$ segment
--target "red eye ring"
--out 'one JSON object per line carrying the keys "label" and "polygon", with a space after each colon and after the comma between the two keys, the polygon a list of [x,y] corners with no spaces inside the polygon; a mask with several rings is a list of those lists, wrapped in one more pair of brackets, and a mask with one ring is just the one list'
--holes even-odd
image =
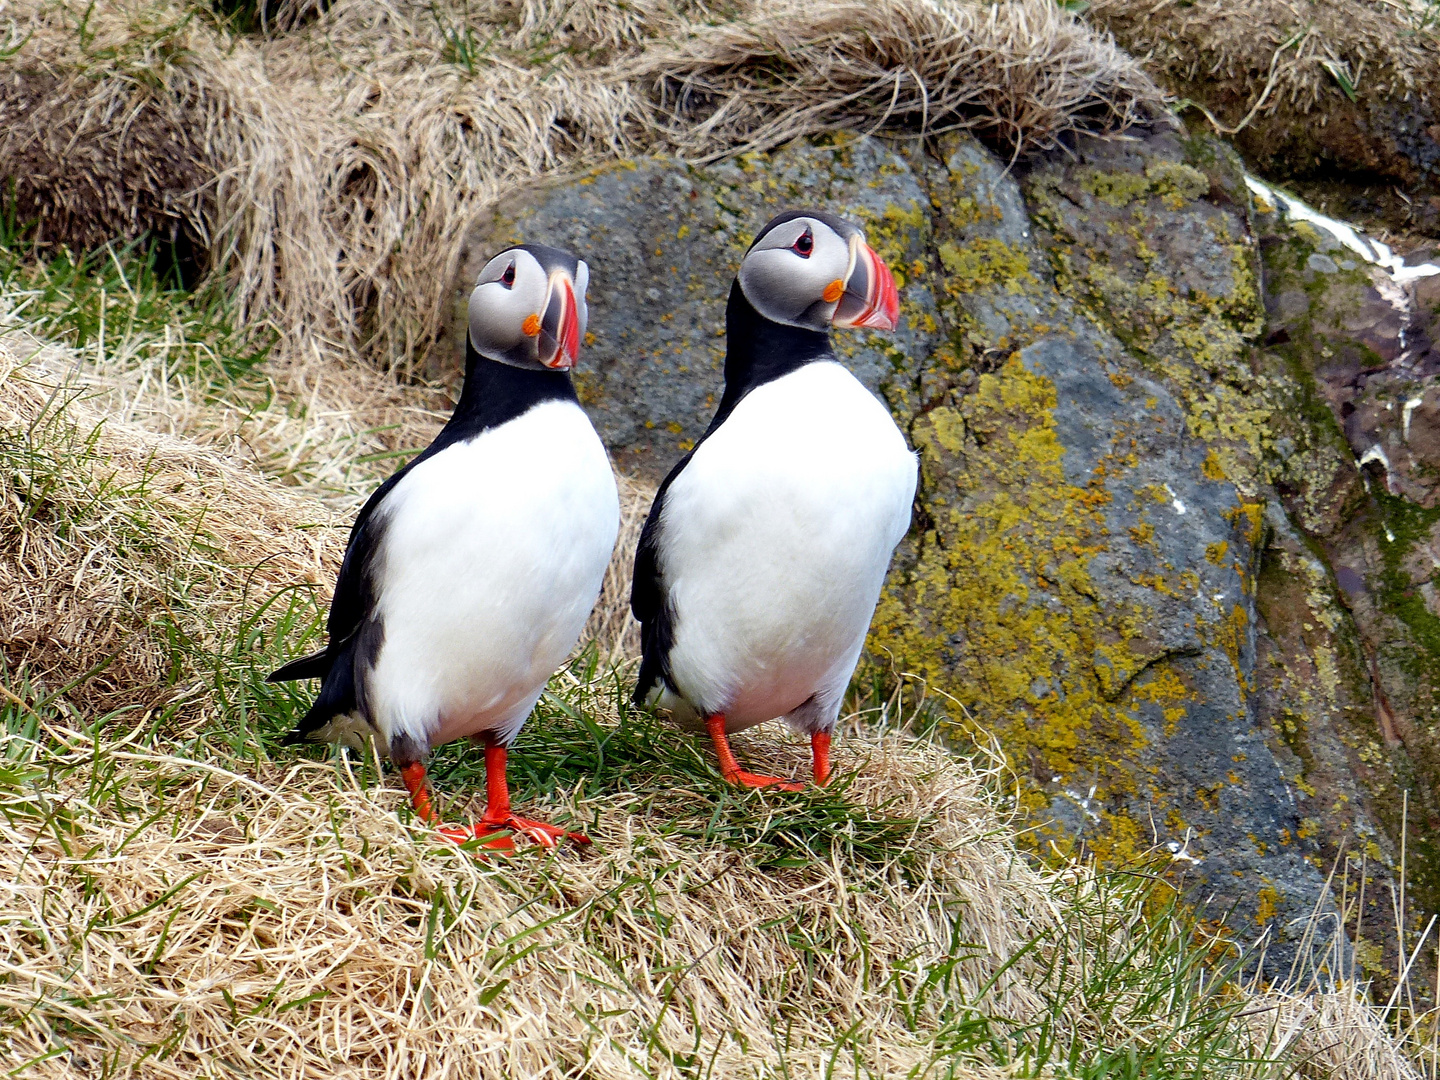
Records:
{"label": "red eye ring", "polygon": [[792,246],[792,249],[803,258],[809,258],[814,248],[814,240],[812,231],[808,226],[803,233],[798,237]]}
{"label": "red eye ring", "polygon": [[516,279],[516,272],[513,260],[507,267],[499,279],[507,288],[513,287]]}

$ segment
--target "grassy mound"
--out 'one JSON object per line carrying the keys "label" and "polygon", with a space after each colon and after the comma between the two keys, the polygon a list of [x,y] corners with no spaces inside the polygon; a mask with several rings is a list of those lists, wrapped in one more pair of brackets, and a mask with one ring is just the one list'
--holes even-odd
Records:
{"label": "grassy mound", "polygon": [[9,667],[86,707],[126,706],[143,714],[165,710],[170,703],[211,689],[182,679],[185,654],[219,656],[258,598],[289,592],[315,616],[315,587],[331,582],[345,539],[344,524],[211,451],[119,421],[107,420],[85,401],[84,391],[38,356],[23,359],[17,352],[35,343],[13,334],[0,339],[0,456],[4,470],[0,508],[0,617],[6,628],[3,657]]}
{"label": "grassy mound", "polygon": [[1382,223],[1400,239],[1415,231],[1432,238],[1440,234],[1440,189],[1434,168],[1440,159],[1440,5],[1433,0],[1346,0],[1301,5],[1284,0],[1095,0],[1085,4],[1088,18],[1114,34],[1168,90],[1200,111],[1185,118],[1204,116],[1219,133],[1232,136],[1252,167],[1268,178],[1305,183],[1306,194],[1330,212]]}
{"label": "grassy mound", "polygon": [[[839,742],[837,786],[792,797],[733,792],[720,782],[701,745],[623,706],[632,672],[588,649],[555,679],[511,758],[517,803],[590,832],[594,849],[478,861],[415,825],[396,780],[366,761],[277,746],[305,702],[305,691],[263,684],[264,672],[313,641],[338,547],[344,522],[212,448],[103,415],[130,378],[118,368],[92,388],[78,380],[85,356],[14,329],[14,304],[0,386],[0,572],[7,582],[5,625],[31,629],[6,640],[0,691],[0,1066],[20,1077],[590,1076],[757,1077],[839,1076],[1412,1077],[1418,1074],[1354,985],[1285,995],[1227,983],[1224,939],[1174,908],[1143,871],[1100,875],[1081,865],[1039,869],[1016,853],[1004,780],[983,755],[960,759],[926,737],[927,722],[888,703],[851,718]],[[454,817],[478,812],[479,759],[460,745],[437,754],[433,776]],[[739,746],[748,759],[803,773],[806,746],[765,731]],[[197,370],[192,377],[223,419],[254,389]],[[135,321],[108,346],[140,359],[154,330]]]}

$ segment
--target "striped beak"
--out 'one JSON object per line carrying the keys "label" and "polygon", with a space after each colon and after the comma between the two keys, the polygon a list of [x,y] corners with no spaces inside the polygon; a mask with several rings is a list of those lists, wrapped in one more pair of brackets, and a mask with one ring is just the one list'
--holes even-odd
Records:
{"label": "striped beak", "polygon": [[866,328],[893,331],[898,324],[899,307],[897,286],[887,264],[862,240],[855,235],[851,240],[851,268],[844,290],[831,321],[834,326],[842,328]]}
{"label": "striped beak", "polygon": [[556,270],[550,276],[546,307],[541,322],[537,344],[539,361],[548,368],[564,371],[573,367],[577,361],[580,345],[580,322],[574,282],[564,270]]}

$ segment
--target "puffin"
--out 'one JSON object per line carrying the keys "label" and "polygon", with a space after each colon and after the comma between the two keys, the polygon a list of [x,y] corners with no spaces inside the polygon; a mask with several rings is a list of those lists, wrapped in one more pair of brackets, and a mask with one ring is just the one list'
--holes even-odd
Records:
{"label": "puffin", "polygon": [[[430,445],[371,494],[352,526],[330,608],[326,648],[280,667],[268,681],[322,679],[317,699],[285,741],[374,742],[402,776],[418,817],[457,844],[479,837],[482,847],[509,851],[517,834],[546,847],[589,838],[512,812],[507,785],[507,752],[550,678],[573,648],[597,599],[619,528],[618,491],[607,452],[578,400],[570,375],[586,328],[589,266],[566,250],[524,243],[501,251],[484,266],[468,299],[465,378],[454,413]],[[467,736],[485,749],[487,805],[482,818],[470,826],[446,825],[432,804],[425,771],[430,748]]]}
{"label": "puffin", "polygon": [[815,785],[828,783],[832,734],[895,548],[909,528],[919,462],[884,405],[835,357],[830,328],[896,329],[899,304],[895,279],[857,225],[828,212],[792,209],[771,219],[748,249],[729,293],[723,394],[705,434],[663,480],[644,524],[635,560],[630,608],[641,626],[642,656],[632,702],[666,714],[683,729],[709,733],[724,780],[740,786],[799,791],[803,783],[743,770],[730,747],[728,735],[779,717],[811,740]]}

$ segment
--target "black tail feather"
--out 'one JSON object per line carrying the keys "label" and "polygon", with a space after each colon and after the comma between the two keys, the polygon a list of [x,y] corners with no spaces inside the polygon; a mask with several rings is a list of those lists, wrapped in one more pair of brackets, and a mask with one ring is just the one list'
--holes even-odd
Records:
{"label": "black tail feather", "polygon": [[337,716],[353,712],[357,705],[354,675],[354,654],[355,642],[353,638],[342,646],[338,654],[326,662],[324,671],[313,671],[319,664],[320,654],[295,661],[271,675],[271,681],[278,681],[282,678],[323,677],[324,681],[314,702],[305,715],[283,741],[285,745],[298,745],[313,741],[314,734]]}
{"label": "black tail feather", "polygon": [[268,675],[265,681],[272,683],[314,678],[326,678],[331,668],[331,658],[325,648],[316,652],[292,661]]}

